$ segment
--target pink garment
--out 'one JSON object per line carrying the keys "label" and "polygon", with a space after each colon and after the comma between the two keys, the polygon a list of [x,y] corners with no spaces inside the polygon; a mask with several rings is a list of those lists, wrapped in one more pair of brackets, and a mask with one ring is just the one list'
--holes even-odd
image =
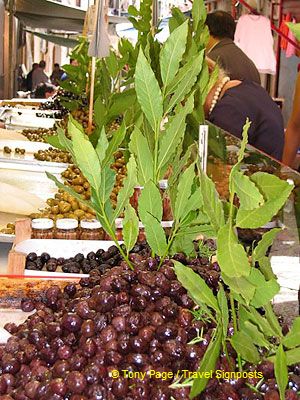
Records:
{"label": "pink garment", "polygon": [[246,54],[254,63],[260,73],[265,73],[274,75],[276,72],[276,59],[274,51],[274,42],[271,30],[271,25],[270,20],[266,17],[258,15],[247,14],[240,17],[236,27],[235,38],[235,42]]}
{"label": "pink garment", "polygon": [[[294,46],[289,42],[287,44],[286,55],[287,59],[288,58],[296,54],[296,50]],[[297,43],[297,41],[294,35],[290,29],[289,28],[288,36],[290,39]],[[294,17],[292,21],[294,23],[296,23],[296,21]]]}

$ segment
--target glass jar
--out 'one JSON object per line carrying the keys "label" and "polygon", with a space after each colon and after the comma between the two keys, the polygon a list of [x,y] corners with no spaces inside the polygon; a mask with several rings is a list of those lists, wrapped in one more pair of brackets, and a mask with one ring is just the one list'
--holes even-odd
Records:
{"label": "glass jar", "polygon": [[[117,218],[115,222],[116,230],[116,234],[117,240],[122,241],[123,239],[123,218]],[[144,226],[140,221],[139,224],[139,232],[138,236],[137,241],[144,241],[146,238],[144,227]]]}
{"label": "glass jar", "polygon": [[65,218],[61,218],[63,219],[59,219],[56,221],[56,225],[55,238],[57,239],[61,239],[74,240],[78,239],[78,221],[75,219]]}
{"label": "glass jar", "polygon": [[115,220],[116,236],[117,240],[122,241],[123,239],[123,218],[118,218]]}
{"label": "glass jar", "polygon": [[142,191],[143,187],[141,186],[136,186],[138,187],[134,187],[134,192],[130,199],[130,203],[135,210],[138,211],[138,203],[139,197]]}
{"label": "glass jar", "polygon": [[169,197],[167,193],[168,185],[168,180],[160,180],[159,183],[159,187],[162,198],[163,206],[163,220],[166,221],[171,221],[173,218],[172,210],[171,206],[171,202]]}
{"label": "glass jar", "polygon": [[32,238],[35,239],[53,239],[54,237],[54,231],[53,226],[54,228],[54,222],[52,219],[46,218],[36,218],[38,219],[33,219],[31,223],[32,231]]}
{"label": "glass jar", "polygon": [[172,227],[173,225],[173,221],[163,221],[162,220],[161,225],[163,228],[167,236],[170,236]]}
{"label": "glass jar", "polygon": [[146,240],[146,235],[145,231],[144,226],[140,221],[139,224],[139,231],[138,238],[137,240],[141,242],[142,241]]}
{"label": "glass jar", "polygon": [[81,220],[80,225],[80,239],[83,240],[104,240],[105,238],[105,233],[100,222],[98,220],[94,219],[92,220]]}

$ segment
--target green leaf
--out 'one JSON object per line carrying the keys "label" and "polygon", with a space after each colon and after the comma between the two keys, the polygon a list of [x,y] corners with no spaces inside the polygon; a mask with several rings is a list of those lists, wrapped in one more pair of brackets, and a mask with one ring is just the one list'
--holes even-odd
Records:
{"label": "green leaf", "polygon": [[261,258],[264,258],[268,249],[272,244],[276,236],[281,230],[281,228],[275,228],[263,234],[261,239],[258,243],[253,252],[252,256],[252,260],[253,264],[257,261],[260,261]]}
{"label": "green leaf", "polygon": [[169,28],[170,32],[172,32],[178,27],[182,24],[184,23],[187,18],[179,8],[175,7],[174,6],[171,10],[172,16],[169,20]]}
{"label": "green leaf", "polygon": [[266,280],[277,279],[276,275],[273,272],[271,265],[270,259],[267,257],[261,257],[259,260],[259,268]]}
{"label": "green leaf", "polygon": [[266,340],[264,334],[258,330],[257,326],[250,322],[250,321],[245,321],[242,325],[241,324],[242,330],[246,335],[250,337],[254,344],[258,345],[257,346],[269,348],[270,347],[270,343]]}
{"label": "green leaf", "polygon": [[238,331],[233,335],[231,339],[231,343],[234,348],[239,355],[245,360],[255,364],[259,362],[260,358],[259,354],[257,349],[253,343],[246,334],[240,331]]}
{"label": "green leaf", "polygon": [[142,49],[140,49],[136,67],[135,76],[135,87],[137,95],[138,101],[152,128],[154,132],[158,132],[159,126],[163,113],[163,108],[162,97],[159,85],[151,68],[148,62],[143,53]]}
{"label": "green leaf", "polygon": [[127,175],[123,182],[123,186],[119,192],[117,199],[117,205],[114,214],[114,219],[118,218],[132,195],[133,195],[134,189],[137,183],[136,163],[133,155],[131,155],[128,163],[127,164]]}
{"label": "green leaf", "polygon": [[255,293],[251,301],[251,305],[257,308],[261,307],[268,303],[279,291],[280,287],[276,279],[272,279],[268,281],[266,281],[262,273],[257,269],[252,267],[250,275],[248,279],[252,284],[256,286]]}
{"label": "green leaf", "polygon": [[277,350],[275,358],[275,364],[274,366],[275,376],[279,391],[280,395],[280,400],[285,400],[285,390],[288,383],[288,376],[287,359],[282,344],[280,344]]}
{"label": "green leaf", "polygon": [[247,255],[242,245],[238,243],[237,237],[228,223],[220,228],[218,233],[217,240],[217,257],[222,273],[224,273],[230,278],[241,277],[241,276],[245,277],[249,276],[250,272],[250,267]]}
{"label": "green leaf", "polygon": [[288,366],[293,365],[299,363],[300,355],[300,347],[296,348],[292,350],[289,350],[285,352]]}
{"label": "green leaf", "polygon": [[158,188],[153,181],[148,181],[145,185],[139,197],[138,208],[140,218],[143,223],[148,213],[152,215],[154,218],[160,222],[163,214],[162,199],[160,192]]}
{"label": "green leaf", "polygon": [[50,136],[45,136],[44,138],[45,142],[49,143],[51,146],[59,149],[65,151],[66,149],[61,143],[58,135],[52,135]]}
{"label": "green leaf", "polygon": [[218,303],[212,291],[202,278],[197,274],[190,268],[185,266],[177,261],[173,260],[176,275],[178,279],[183,286],[188,292],[189,296],[193,299],[196,304],[201,306],[203,303],[214,310],[219,313],[220,311]]}
{"label": "green leaf", "polygon": [[185,50],[187,33],[188,27],[188,19],[185,22],[173,31],[163,46],[160,53],[160,60],[161,76],[165,87],[172,81],[176,74],[178,70],[181,59]]}
{"label": "green leaf", "polygon": [[219,288],[219,290],[217,296],[218,303],[221,314],[222,327],[223,331],[223,338],[227,338],[228,325],[229,321],[228,304],[227,298],[224,289],[222,285],[220,283]]}
{"label": "green leaf", "polygon": [[109,56],[105,58],[106,65],[109,72],[112,78],[115,79],[117,76],[119,72],[119,65],[117,56],[114,51],[110,50],[110,52]]}
{"label": "green leaf", "polygon": [[248,320],[259,327],[260,331],[264,332],[265,335],[269,337],[274,336],[276,336],[276,332],[267,320],[267,319],[262,316],[258,312],[254,307],[249,307],[249,311],[243,306],[241,306],[239,310],[240,319],[244,321]]}
{"label": "green leaf", "polygon": [[188,256],[194,256],[195,258],[195,249],[193,241],[196,237],[197,235],[192,233],[191,235],[187,230],[183,231],[187,233],[185,235],[181,235],[177,234],[172,242],[172,245],[170,250],[169,251],[169,255],[172,256],[178,253],[182,253]]}
{"label": "green leaf", "polygon": [[300,317],[297,317],[293,322],[292,326],[290,330],[283,340],[283,345],[288,348],[293,348],[299,346],[300,346]]}
{"label": "green leaf", "polygon": [[122,124],[113,134],[112,138],[109,143],[105,156],[105,157],[102,163],[102,165],[103,169],[106,165],[111,163],[113,159],[113,155],[119,148],[119,147],[125,138],[126,130],[125,124]]}
{"label": "green leaf", "polygon": [[293,188],[293,187],[287,184],[286,188],[281,192],[277,192],[277,197],[264,203],[261,207],[253,210],[243,210],[239,209],[237,213],[236,221],[236,225],[241,228],[251,228],[253,229],[258,228],[264,225],[270,221],[274,215],[276,215],[280,209],[284,206]]}
{"label": "green leaf", "polygon": [[104,127],[102,127],[99,138],[97,144],[96,149],[95,149],[99,159],[100,163],[102,163],[102,162],[105,157],[106,151],[108,147],[109,143],[105,132]]}
{"label": "green leaf", "polygon": [[114,119],[115,118],[121,115],[132,106],[136,103],[136,94],[134,89],[129,89],[119,93],[115,93],[112,95],[110,103],[111,105],[107,113],[107,123]]}
{"label": "green leaf", "polygon": [[106,125],[106,118],[107,112],[106,107],[103,103],[101,96],[98,96],[94,104],[94,119],[98,127],[101,128]]}
{"label": "green leaf", "polygon": [[[184,217],[184,218],[192,211],[197,210],[203,207],[203,201],[201,189],[198,187],[197,187],[193,194],[190,197],[186,202],[185,209],[183,213]],[[203,222],[204,223],[202,220],[201,223]],[[211,231],[213,230],[211,229],[210,229]]]}
{"label": "green leaf", "polygon": [[264,196],[266,200],[273,200],[277,199],[280,194],[280,198],[284,193],[284,196],[288,197],[287,193],[291,192],[294,186],[285,181],[281,179],[274,175],[263,172],[255,172],[250,178],[256,185]]}
{"label": "green leaf", "polygon": [[135,127],[131,135],[131,139],[129,145],[129,149],[135,156],[137,164],[138,177],[138,181],[140,185],[145,185],[149,180],[153,178],[153,158],[146,138],[141,132],[139,128]]}
{"label": "green leaf", "polygon": [[164,230],[160,222],[155,217],[148,213],[143,218],[143,224],[145,228],[146,237],[149,244],[153,252],[158,255],[162,257],[167,254],[167,244]]}
{"label": "green leaf", "polygon": [[98,192],[100,201],[103,204],[109,199],[112,191],[115,184],[116,174],[117,173],[108,166],[105,166],[101,171],[101,185],[99,186],[99,190]]}
{"label": "green leaf", "polygon": [[265,312],[265,316],[270,325],[274,331],[276,336],[282,337],[282,328],[279,323],[277,318],[273,310],[271,303],[269,303],[264,306]]}
{"label": "green leaf", "polygon": [[96,152],[91,143],[85,135],[71,123],[70,132],[72,137],[73,151],[75,156],[76,162],[81,171],[88,181],[93,188],[97,191],[99,187],[101,182],[100,163]]}
{"label": "green leaf", "polygon": [[221,349],[222,333],[221,329],[218,329],[215,339],[211,340],[203,357],[200,363],[199,367],[197,371],[198,378],[194,379],[192,388],[190,394],[191,399],[195,397],[201,393],[205,388],[209,379],[205,377],[200,377],[202,372],[203,375],[208,371],[214,371],[216,364],[218,357],[219,359]]}
{"label": "green leaf", "polygon": [[62,189],[70,195],[74,197],[79,202],[82,204],[87,206],[88,207],[97,211],[99,211],[98,209],[96,210],[96,209],[90,201],[83,199],[81,195],[79,194],[73,189],[69,186],[67,186],[62,183],[53,175],[46,171],[46,174],[49,179],[52,180],[59,189]]}
{"label": "green leaf", "polygon": [[57,134],[58,134],[59,141],[63,148],[67,150],[74,156],[73,150],[72,141],[66,137],[65,132],[62,128],[59,127],[57,130]]}
{"label": "green leaf", "polygon": [[220,228],[225,224],[223,208],[222,203],[219,198],[215,186],[213,182],[205,173],[201,172],[200,179],[200,186],[202,194],[203,202],[203,210],[207,215],[209,219],[212,226],[217,233]]}
{"label": "green leaf", "polygon": [[252,210],[258,207],[264,203],[264,199],[262,195],[255,185],[250,179],[250,178],[246,176],[240,171],[235,171],[232,177],[233,188],[239,199],[240,203],[240,209],[247,210]]}
{"label": "green leaf", "polygon": [[167,94],[175,93],[171,97],[169,104],[168,104],[166,112],[171,111],[176,105],[180,103],[191,90],[197,79],[197,77],[201,70],[204,56],[204,49],[197,56],[193,58],[179,70],[175,77],[167,89]]}
{"label": "green leaf", "polygon": [[193,2],[192,10],[193,24],[193,30],[196,31],[198,31],[197,30],[199,23],[202,23],[203,24],[206,18],[206,8],[203,0],[198,0]]}
{"label": "green leaf", "polygon": [[222,276],[223,280],[231,289],[234,293],[242,296],[246,302],[248,304],[249,304],[254,295],[256,287],[255,287],[247,278],[239,276],[241,277],[232,276],[234,277],[229,277],[225,274],[222,271]]}
{"label": "green leaf", "polygon": [[160,171],[163,167],[167,165],[170,160],[176,152],[184,136],[186,124],[185,121],[186,115],[192,112],[194,103],[193,102],[193,97],[191,96],[187,101],[184,107],[183,106],[177,114],[173,117],[165,132],[160,140],[157,171]]}
{"label": "green leaf", "polygon": [[[191,210],[187,210],[186,204],[191,195],[192,186],[194,181],[195,175],[195,163],[193,163],[184,171],[180,178],[177,190],[177,194],[174,211],[174,216],[176,220],[182,220]],[[200,202],[199,208],[201,206],[201,199]],[[201,198],[201,193],[199,193],[200,197]],[[198,190],[197,193],[198,195]]]}
{"label": "green leaf", "polygon": [[127,251],[127,255],[136,243],[139,231],[139,220],[133,207],[128,203],[125,209],[125,211],[123,223],[123,238]]}

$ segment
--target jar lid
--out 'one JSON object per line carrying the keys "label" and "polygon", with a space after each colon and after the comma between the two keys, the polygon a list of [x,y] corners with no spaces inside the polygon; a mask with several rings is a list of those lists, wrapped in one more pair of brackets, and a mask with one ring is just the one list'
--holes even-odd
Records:
{"label": "jar lid", "polygon": [[162,221],[161,224],[162,227],[165,228],[172,228],[173,224],[173,221]]}
{"label": "jar lid", "polygon": [[159,188],[161,189],[165,189],[165,191],[168,187],[168,180],[166,179],[162,180],[160,180],[159,183]]}
{"label": "jar lid", "polygon": [[37,219],[33,219],[31,222],[32,229],[49,229],[53,228],[54,224],[54,222],[52,219],[46,218],[35,218]]}
{"label": "jar lid", "polygon": [[98,220],[94,219],[91,219],[93,220],[81,220],[80,223],[81,228],[86,229],[91,229],[91,230],[95,229],[99,229],[103,226],[101,224]]}
{"label": "jar lid", "polygon": [[116,218],[115,223],[116,230],[117,229],[122,229],[123,227],[123,218]]}
{"label": "jar lid", "polygon": [[59,229],[64,229],[68,230],[75,229],[78,227],[78,222],[76,219],[66,218],[61,218],[63,219],[58,219],[56,222],[56,227]]}

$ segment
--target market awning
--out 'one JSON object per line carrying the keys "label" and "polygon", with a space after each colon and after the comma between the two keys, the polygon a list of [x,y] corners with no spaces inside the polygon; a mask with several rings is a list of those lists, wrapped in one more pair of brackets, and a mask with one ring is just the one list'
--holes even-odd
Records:
{"label": "market awning", "polygon": [[51,34],[42,33],[40,32],[36,32],[31,30],[25,29],[26,32],[31,33],[40,38],[49,42],[51,42],[57,45],[66,47],[71,48],[75,47],[79,42],[76,39],[72,38],[65,37],[61,35],[51,33]]}
{"label": "market awning", "polygon": [[[68,6],[52,0],[14,0],[14,15],[23,22],[24,25],[33,28],[45,28],[51,30],[62,30],[72,32],[82,32],[83,28],[86,11],[80,8]],[[109,23],[114,24],[127,21],[127,17],[109,16]]]}
{"label": "market awning", "polygon": [[14,5],[14,15],[23,22],[24,25],[34,28],[43,28],[57,30],[61,30],[77,32],[82,32],[85,15],[85,11],[79,8],[72,7],[50,0],[15,0]]}

